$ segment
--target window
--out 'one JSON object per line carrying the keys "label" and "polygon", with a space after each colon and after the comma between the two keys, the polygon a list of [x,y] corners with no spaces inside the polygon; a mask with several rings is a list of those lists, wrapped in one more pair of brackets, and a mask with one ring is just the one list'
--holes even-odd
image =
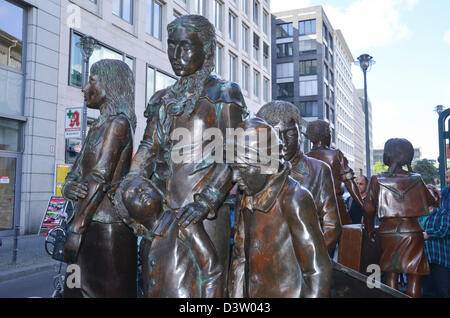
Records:
{"label": "window", "polygon": [[20,7],[13,4],[7,1],[0,1],[0,92],[0,112],[15,115],[23,115],[23,84],[24,80],[23,67],[23,42],[24,10]]}
{"label": "window", "polygon": [[327,42],[327,33],[328,35],[327,26],[326,28],[325,24],[323,24],[322,35],[322,39],[323,37],[324,42]]}
{"label": "window", "polygon": [[89,1],[95,4],[97,4],[97,0],[91,0]]}
{"label": "window", "polygon": [[22,69],[23,36],[24,10],[20,7],[13,4],[7,1],[0,1],[0,10],[2,17],[0,20],[0,65],[7,66],[18,70]]}
{"label": "window", "polygon": [[157,70],[150,66],[147,66],[147,82],[146,103],[147,105],[150,99],[153,95],[156,92],[172,85],[176,82],[176,79]]}
{"label": "window", "polygon": [[293,35],[293,24],[291,23],[283,23],[285,24],[280,24],[276,25],[276,36],[277,38],[281,38],[292,37]]}
{"label": "window", "polygon": [[263,99],[266,103],[269,99],[269,95],[270,83],[269,79],[268,79],[264,77],[263,84]]}
{"label": "window", "polygon": [[329,39],[328,43],[329,41],[329,46],[332,51],[333,49],[333,38],[331,33],[329,33]]}
{"label": "window", "polygon": [[293,97],[294,95],[294,84],[293,82],[289,82],[287,83],[283,83],[277,84],[277,96],[278,98],[289,97]]}
{"label": "window", "polygon": [[301,116],[304,117],[317,117],[319,116],[318,111],[318,102],[316,101],[308,101],[304,102],[300,102],[300,108]]}
{"label": "window", "polygon": [[314,34],[316,33],[316,20],[314,19],[311,20],[299,21],[299,35],[303,35]]}
{"label": "window", "polygon": [[300,80],[300,96],[308,96],[317,95],[318,91],[318,89],[317,80]]}
{"label": "window", "polygon": [[244,24],[242,24],[242,49],[246,52],[248,53],[249,51],[249,47],[248,43],[249,39],[249,27]]}
{"label": "window", "polygon": [[237,37],[236,32],[236,28],[237,18],[230,10],[229,15],[229,36],[231,40],[235,43],[236,43]]}
{"label": "window", "polygon": [[[82,56],[81,49],[77,45],[81,39],[81,35],[77,33],[73,32],[71,41],[70,72],[69,85],[81,88],[82,86]],[[90,66],[91,66],[98,61],[104,59],[111,59],[120,60],[124,62],[129,66],[131,70],[134,70],[134,59],[117,50],[110,48],[98,42],[90,59]]]}
{"label": "window", "polygon": [[254,0],[253,5],[253,19],[254,23],[258,25],[259,23],[259,2],[255,0]]}
{"label": "window", "polygon": [[223,46],[222,46],[219,44],[218,43],[216,47],[215,58],[215,72],[220,75],[223,75]]}
{"label": "window", "polygon": [[287,57],[293,56],[293,43],[291,42],[289,43],[287,43],[277,44],[277,56],[278,58]]}
{"label": "window", "polygon": [[259,97],[260,93],[260,73],[255,70],[254,71],[254,81],[253,90],[254,96]]}
{"label": "window", "polygon": [[20,123],[14,120],[0,118],[0,151],[4,151],[19,152],[21,147],[20,148],[21,134]]}
{"label": "window", "polygon": [[249,85],[249,65],[243,62],[242,65],[242,89],[246,91],[248,91]]}
{"label": "window", "polygon": [[221,1],[215,0],[214,6],[214,25],[216,29],[222,32],[223,31],[222,27],[223,13],[223,5]]}
{"label": "window", "polygon": [[334,76],[332,71],[330,69],[329,74],[329,80],[330,86],[334,86]]}
{"label": "window", "polygon": [[253,56],[255,60],[259,61],[259,36],[254,33],[253,34]]}
{"label": "window", "polygon": [[287,63],[281,63],[277,64],[276,69],[276,77],[277,79],[282,78],[287,78],[292,77],[294,76],[293,63],[291,62]]}
{"label": "window", "polygon": [[147,27],[146,32],[152,36],[160,40],[162,39],[162,5],[159,1],[153,0],[147,0],[146,15],[147,13]]}
{"label": "window", "polygon": [[206,4],[205,0],[193,0],[194,4],[194,12],[200,15],[202,15],[204,16],[206,12]]}
{"label": "window", "polygon": [[269,45],[265,43],[263,43],[263,66],[266,68],[268,68],[269,64]]}
{"label": "window", "polygon": [[237,82],[237,56],[231,53],[229,53],[229,80],[233,82]]}
{"label": "window", "polygon": [[316,44],[316,40],[303,40],[299,41],[299,51],[304,54],[313,54],[317,52]]}
{"label": "window", "polygon": [[308,60],[304,61],[300,61],[299,66],[300,76],[311,75],[316,75],[317,73],[317,60]]}
{"label": "window", "polygon": [[131,24],[133,23],[133,1],[131,0],[113,0],[112,3],[112,8],[113,6],[112,13],[121,18]]}
{"label": "window", "polygon": [[267,11],[263,10],[263,32],[267,35],[268,35],[269,29],[269,24],[270,26],[269,19],[269,13]]}
{"label": "window", "polygon": [[249,0],[241,0],[241,9],[248,17],[249,11]]}

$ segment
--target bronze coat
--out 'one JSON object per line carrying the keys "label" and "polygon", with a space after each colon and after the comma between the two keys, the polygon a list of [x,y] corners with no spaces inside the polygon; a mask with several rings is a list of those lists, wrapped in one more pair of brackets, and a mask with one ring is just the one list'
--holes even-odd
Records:
{"label": "bronze coat", "polygon": [[317,209],[317,213],[324,235],[325,241],[328,251],[331,251],[335,246],[341,234],[341,222],[339,214],[332,173],[330,167],[322,161],[306,156],[299,150],[297,154],[290,161],[292,165],[291,176],[303,186],[311,192]]}
{"label": "bronze coat", "polygon": [[[187,146],[179,143],[185,139],[171,142],[171,138],[177,138],[172,134],[176,128],[183,128],[185,132],[184,137],[197,131],[218,127],[225,139],[227,128],[235,128],[247,114],[243,96],[237,84],[224,81],[214,76],[209,76],[200,98],[191,114],[184,112],[174,114],[173,107],[176,101],[168,97],[170,87],[155,93],[151,99],[145,113],[147,124],[143,139],[133,160],[130,173],[149,178],[160,188],[169,208],[176,210],[192,202],[198,195],[207,202],[211,209],[207,219],[203,222],[206,231],[222,264],[226,276],[229,261],[220,256],[228,254],[230,238],[229,215],[217,213],[232,186],[232,175],[231,170],[226,163],[209,162],[205,160],[198,162],[185,162],[177,163],[171,160],[171,150]],[[194,258],[190,256],[176,238],[177,234],[171,232],[166,242],[161,242],[158,246],[167,245],[161,250],[157,248],[148,248],[146,259],[155,264],[160,270],[173,276],[170,280],[163,280],[164,275],[159,274],[153,269],[148,271],[150,283],[147,295],[158,297],[207,297],[205,293],[199,292],[198,284],[193,284],[192,279],[196,280]],[[204,152],[212,141],[192,138],[188,148],[200,150]],[[166,288],[152,293],[152,280],[156,280],[154,284],[167,284]],[[213,294],[220,297],[224,295],[226,285],[222,284],[219,294]]]}
{"label": "bronze coat", "polygon": [[327,297],[329,291],[332,269],[316,212],[315,205],[310,193],[289,176],[289,169],[285,170],[274,177],[262,191],[253,197],[244,197],[237,215],[237,225],[235,239],[235,245],[233,249],[231,297],[272,298]]}
{"label": "bronze coat", "polygon": [[115,214],[111,201],[104,191],[110,184],[119,181],[128,171],[130,166],[133,144],[133,130],[127,117],[122,115],[108,117],[104,123],[91,127],[81,152],[66,178],[66,182],[71,181],[86,182],[88,186],[88,194],[85,199],[81,199],[75,202],[73,218],[70,222],[70,230],[86,234],[81,244],[77,262],[81,270],[81,290],[67,290],[66,296],[105,297],[136,297],[136,278],[137,252],[136,239],[133,234],[121,221]]}

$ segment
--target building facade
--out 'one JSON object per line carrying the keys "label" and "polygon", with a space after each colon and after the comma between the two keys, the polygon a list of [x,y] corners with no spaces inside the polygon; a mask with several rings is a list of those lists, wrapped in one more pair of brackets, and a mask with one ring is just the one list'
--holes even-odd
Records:
{"label": "building facade", "polygon": [[[156,91],[173,84],[176,80],[167,56],[167,24],[178,16],[185,14],[201,14],[208,18],[216,28],[217,39],[216,62],[216,73],[222,78],[236,82],[241,86],[248,108],[253,115],[260,106],[271,99],[271,61],[270,0],[40,0],[0,0],[0,100],[0,236],[11,235],[15,226],[20,226],[21,234],[36,233],[39,229],[48,201],[52,195],[58,194],[57,177],[60,166],[69,169],[81,147],[79,138],[65,138],[66,115],[74,108],[83,107],[82,81],[83,75],[81,50],[79,44],[81,37],[87,35],[94,37],[98,41],[90,60],[90,65],[104,58],[124,60],[134,72],[136,85],[135,98],[136,112],[138,119],[134,145],[136,150],[143,135],[145,126],[144,110],[149,99]],[[98,116],[98,112],[88,109],[88,124]]]}
{"label": "building facade", "polygon": [[363,106],[355,88],[352,82],[353,94],[353,103],[354,133],[353,137],[354,145],[354,157],[355,159],[353,169],[356,175],[366,175],[366,161],[365,132],[365,114]]}
{"label": "building facade", "polygon": [[53,190],[56,149],[56,138],[60,35],[60,21],[61,7],[59,0],[8,0],[0,2],[0,177],[0,236],[11,235],[15,227],[19,227],[22,233],[36,232],[43,217],[44,211]]}
{"label": "building facade", "polygon": [[[272,54],[273,58],[272,71],[272,95],[274,99],[289,101],[299,107],[304,121],[303,126],[309,121],[317,119],[323,119],[329,122],[332,132],[332,142],[336,142],[335,75],[335,65],[334,31],[322,7],[315,6],[295,10],[273,13],[272,20]],[[308,143],[305,143],[305,150],[308,150]]]}
{"label": "building facade", "polygon": [[[369,145],[370,152],[369,161],[370,159],[371,174],[373,174],[373,167],[374,163],[373,158],[373,153],[374,149],[373,144],[373,135],[372,114],[372,105],[369,97],[368,99],[368,107],[369,129],[369,133],[370,147]],[[362,106],[364,118],[365,118],[365,108],[364,89],[357,89],[356,92]],[[364,175],[366,175],[368,170],[364,170]],[[364,157],[364,162],[366,162],[366,157]],[[364,154],[366,154],[366,151],[364,151]],[[364,145],[366,144],[364,141]],[[365,133],[365,128],[364,131]]]}

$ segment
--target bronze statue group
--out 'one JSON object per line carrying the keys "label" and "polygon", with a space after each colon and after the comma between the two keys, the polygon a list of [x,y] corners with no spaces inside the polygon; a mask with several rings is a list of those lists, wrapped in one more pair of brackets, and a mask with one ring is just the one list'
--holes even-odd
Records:
{"label": "bronze statue group", "polygon": [[[275,101],[262,106],[255,118],[248,118],[244,97],[238,85],[213,76],[216,43],[214,27],[203,16],[187,15],[176,19],[168,25],[168,56],[178,81],[173,85],[155,93],[145,109],[146,126],[145,132],[136,154],[132,157],[135,123],[133,74],[124,62],[104,59],[92,65],[89,82],[84,90],[88,107],[99,109],[100,115],[90,128],[88,136],[63,188],[64,197],[74,202],[74,216],[69,224],[70,232],[64,250],[65,261],[80,265],[81,288],[65,288],[65,297],[136,297],[137,251],[137,237],[141,237],[139,256],[142,263],[143,292],[145,297],[328,297],[332,278],[332,264],[329,255],[339,241],[343,225],[351,223],[342,197],[344,184],[356,202],[364,208],[364,223],[370,237],[380,236],[383,251],[380,266],[387,274],[387,283],[395,289],[398,273],[408,273],[408,294],[415,297],[420,296],[420,275],[427,274],[428,266],[421,227],[416,218],[428,214],[428,207],[439,203],[438,194],[429,191],[419,175],[413,173],[410,168],[413,153],[411,144],[405,139],[391,139],[385,145],[385,163],[390,167],[388,172],[371,177],[368,198],[364,202],[354,181],[355,176],[342,152],[330,146],[331,137],[329,123],[319,120],[307,124],[306,136],[314,145],[308,154],[302,153],[301,116],[297,107],[285,101]],[[240,156],[236,146],[223,148],[234,152],[237,161],[229,163],[223,161],[175,162],[171,157],[174,143],[171,137],[175,129],[183,128],[191,132],[196,129],[194,123],[200,123],[202,129],[218,128],[225,137],[227,129],[243,128],[248,135],[261,136],[260,131],[269,131],[266,140],[250,139],[242,147],[248,155]],[[234,244],[230,252],[230,212],[224,201],[235,183],[240,189],[235,209]],[[257,160],[274,150],[266,145],[277,145],[281,155],[276,158],[276,169],[268,169],[267,163]],[[194,139],[189,147],[205,150],[209,141]],[[382,222],[378,230],[374,230],[373,219],[376,211]]]}

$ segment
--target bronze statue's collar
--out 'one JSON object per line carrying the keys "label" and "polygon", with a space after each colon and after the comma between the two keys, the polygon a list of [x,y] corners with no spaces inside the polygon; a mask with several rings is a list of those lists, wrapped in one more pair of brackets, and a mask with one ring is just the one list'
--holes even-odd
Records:
{"label": "bronze statue's collar", "polygon": [[310,169],[308,163],[307,157],[306,156],[300,149],[300,144],[297,152],[291,160],[290,162],[292,165],[292,170],[293,170],[297,173],[303,176],[308,176],[310,173]]}
{"label": "bronze statue's collar", "polygon": [[256,210],[265,213],[269,212],[275,203],[289,175],[291,165],[288,161],[284,165],[283,170],[273,177],[268,183],[262,191],[255,195],[251,197],[245,197],[244,201],[246,202],[245,206],[251,210],[255,211]]}

